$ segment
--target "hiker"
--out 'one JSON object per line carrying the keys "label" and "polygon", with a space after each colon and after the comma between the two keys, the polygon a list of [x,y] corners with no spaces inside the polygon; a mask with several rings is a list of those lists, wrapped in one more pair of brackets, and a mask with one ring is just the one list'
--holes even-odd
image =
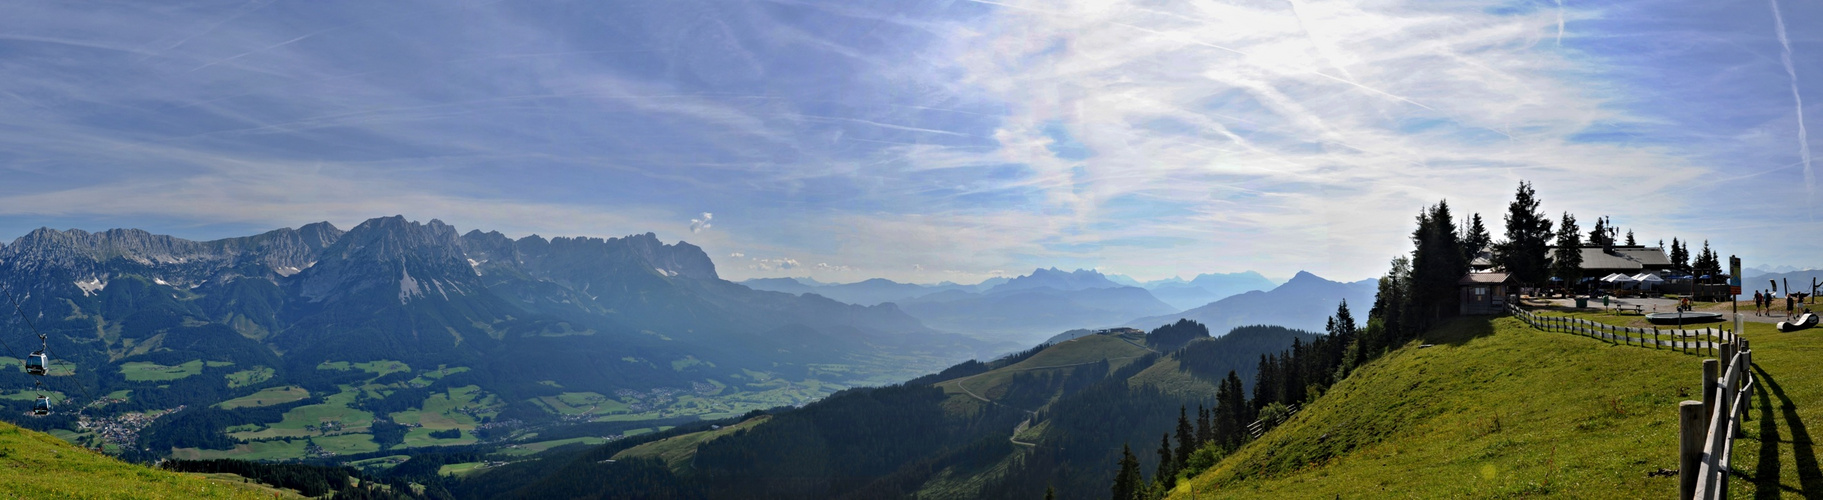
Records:
{"label": "hiker", "polygon": [[1764,301],[1764,297],[1761,291],[1756,290],[1754,295],[1755,305],[1755,313],[1756,315],[1760,314]]}
{"label": "hiker", "polygon": [[1788,293],[1786,296],[1786,316],[1788,320],[1791,318],[1794,310],[1795,303],[1794,299],[1791,294]]}

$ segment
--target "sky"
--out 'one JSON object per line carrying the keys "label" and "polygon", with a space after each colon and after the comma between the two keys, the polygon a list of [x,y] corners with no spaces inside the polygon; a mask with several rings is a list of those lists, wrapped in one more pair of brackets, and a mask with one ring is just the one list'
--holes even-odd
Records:
{"label": "sky", "polygon": [[193,239],[221,238],[326,220],[344,228],[386,214],[520,235],[609,237],[648,232],[702,246],[726,279],[801,275],[827,281],[972,282],[1040,267],[1089,268],[1146,279],[1253,270],[1283,280],[1301,269],[1342,281],[1379,276],[1404,251],[1420,208],[1446,199],[1456,214],[1480,213],[1495,234],[1517,183],[1532,182],[1552,219],[1570,211],[1587,227],[1604,214],[1645,241],[1696,240],[1753,265],[1823,267],[1817,181],[1810,149],[1823,132],[1823,2],[1709,0],[1490,2],[1454,0],[1196,2],[1043,0],[716,1],[60,2],[0,0],[0,241],[42,226],[96,230],[126,226]]}

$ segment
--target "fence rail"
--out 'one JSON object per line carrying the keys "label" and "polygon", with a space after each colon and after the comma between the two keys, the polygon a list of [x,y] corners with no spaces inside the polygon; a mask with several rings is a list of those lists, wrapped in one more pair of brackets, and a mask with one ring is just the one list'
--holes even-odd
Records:
{"label": "fence rail", "polygon": [[1633,345],[1670,348],[1691,352],[1700,352],[1706,349],[1712,355],[1720,348],[1735,341],[1737,337],[1733,331],[1720,328],[1688,329],[1663,329],[1655,327],[1624,327],[1570,317],[1542,315],[1530,312],[1509,301],[1508,310],[1513,316],[1540,330],[1575,334]]}
{"label": "fence rail", "polygon": [[[1263,418],[1250,423],[1247,427],[1249,432],[1253,438],[1257,439],[1265,433],[1269,429],[1267,420]],[[1293,403],[1287,407],[1288,411],[1278,416],[1270,425],[1274,427],[1283,423],[1291,417],[1297,414],[1301,409],[1299,403]]]}
{"label": "fence rail", "polygon": [[1571,317],[1540,315],[1519,307],[1516,300],[1509,300],[1507,308],[1512,315],[1539,330],[1568,333],[1653,348],[1667,347],[1688,352],[1718,354],[1722,360],[1704,359],[1703,401],[1684,401],[1679,406],[1680,438],[1680,499],[1723,499],[1728,497],[1727,487],[1734,441],[1740,434],[1741,419],[1751,404],[1750,394],[1755,388],[1756,379],[1752,373],[1752,352],[1750,342],[1738,336],[1743,318],[1737,313],[1734,331],[1720,328],[1688,329],[1668,329],[1615,326]]}
{"label": "fence rail", "polygon": [[[1749,396],[1755,388],[1756,381],[1751,371],[1751,346],[1744,341],[1726,362],[1725,375],[1718,380],[1708,376],[1709,370],[1705,370],[1705,384],[1713,384],[1706,388],[1704,405],[1714,407],[1707,412],[1707,424],[1681,430],[1686,435],[1679,441],[1700,440],[1701,450],[1693,450],[1687,443],[1680,459],[1684,465],[1696,461],[1694,478],[1684,479],[1686,485],[1684,498],[1705,499],[1723,499],[1728,497],[1727,490],[1734,440],[1741,435],[1740,427],[1742,417],[1751,404]],[[1705,364],[1711,364],[1716,360],[1707,360]]]}

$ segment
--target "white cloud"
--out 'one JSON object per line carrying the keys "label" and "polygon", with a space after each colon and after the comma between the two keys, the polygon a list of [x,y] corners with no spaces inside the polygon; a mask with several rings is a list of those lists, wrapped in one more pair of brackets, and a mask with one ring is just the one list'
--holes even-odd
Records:
{"label": "white cloud", "polygon": [[763,271],[786,270],[799,268],[800,264],[797,260],[789,258],[756,258],[752,259],[750,264],[746,267],[751,270]]}
{"label": "white cloud", "polygon": [[710,212],[703,212],[700,219],[691,219],[690,224],[690,231],[693,233],[699,233],[704,230],[712,227],[710,222],[713,216]]}
{"label": "white cloud", "polygon": [[729,256],[736,259],[744,258],[745,254],[741,252],[732,252]]}

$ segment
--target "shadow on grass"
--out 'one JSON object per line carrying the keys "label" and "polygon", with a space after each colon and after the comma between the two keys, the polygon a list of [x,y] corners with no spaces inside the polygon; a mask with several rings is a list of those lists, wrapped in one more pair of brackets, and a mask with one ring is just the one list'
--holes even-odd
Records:
{"label": "shadow on grass", "polygon": [[[1778,448],[1783,443],[1790,443],[1797,467],[1801,491],[1796,492],[1807,498],[1823,498],[1823,471],[1820,467],[1807,428],[1797,412],[1797,407],[1785,394],[1782,387],[1775,378],[1759,367],[1755,366],[1756,377],[1763,386],[1761,394],[1761,447],[1759,465],[1752,478],[1756,488],[1756,498],[1777,498],[1785,487],[1780,484],[1782,473]],[[1766,395],[1768,391],[1779,400],[1777,410],[1791,436],[1789,440],[1780,439],[1776,419],[1772,414],[1773,407]]]}
{"label": "shadow on grass", "polygon": [[[1781,497],[1781,486],[1779,482],[1782,465],[1779,455],[1779,450],[1782,443],[1775,418],[1769,418],[1769,413],[1773,408],[1770,399],[1770,394],[1763,383],[1755,389],[1760,402],[1758,406],[1760,430],[1758,437],[1760,448],[1757,467],[1752,476],[1748,478],[1755,486],[1755,498],[1760,499],[1770,498],[1776,499]],[[1759,376],[1764,377],[1764,372],[1759,370]]]}
{"label": "shadow on grass", "polygon": [[1494,330],[1491,322],[1497,316],[1464,316],[1446,320],[1437,326],[1425,332],[1421,339],[1423,343],[1460,346],[1472,340],[1493,334]]}

